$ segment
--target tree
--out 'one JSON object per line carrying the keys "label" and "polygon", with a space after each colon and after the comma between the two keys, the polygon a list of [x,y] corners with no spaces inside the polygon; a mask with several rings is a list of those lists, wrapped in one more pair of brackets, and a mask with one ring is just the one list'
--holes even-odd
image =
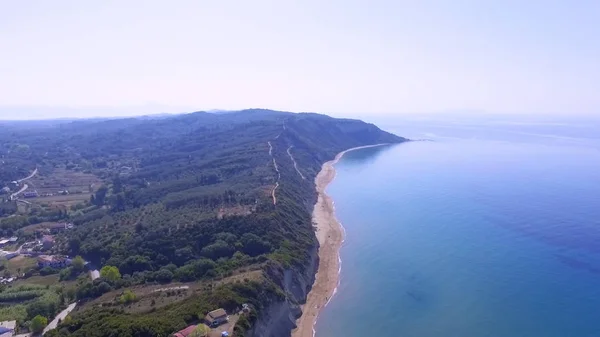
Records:
{"label": "tree", "polygon": [[102,186],[96,191],[95,196],[95,204],[99,206],[104,205],[105,202],[105,198],[108,190],[106,186]]}
{"label": "tree", "polygon": [[36,315],[31,321],[30,326],[30,330],[34,333],[38,333],[42,332],[45,327],[46,327],[48,323],[48,319],[45,317],[40,315]]}
{"label": "tree", "polygon": [[209,332],[210,332],[210,328],[204,324],[199,324],[192,332],[189,336],[190,337],[204,337],[208,336]]}
{"label": "tree", "polygon": [[136,297],[135,293],[128,289],[126,289],[120,297],[120,302],[124,304],[133,302],[134,300],[135,302]]}
{"label": "tree", "polygon": [[85,267],[85,263],[84,259],[80,256],[76,256],[72,261],[72,266],[75,271],[79,272],[83,271],[84,267]]}
{"label": "tree", "polygon": [[246,233],[242,236],[241,241],[243,245],[243,252],[251,256],[256,256],[261,254],[268,253],[272,249],[271,245],[267,242],[263,241],[260,237],[254,234],[250,233]]}
{"label": "tree", "polygon": [[116,194],[120,193],[122,190],[122,182],[119,176],[120,175],[116,175],[113,180],[113,193]]}
{"label": "tree", "polygon": [[31,318],[36,316],[51,317],[57,313],[58,309],[58,304],[54,301],[40,299],[33,302],[26,306],[26,310],[28,317]]}
{"label": "tree", "polygon": [[173,278],[174,277],[173,272],[165,268],[161,268],[159,271],[155,272],[154,277],[157,281],[162,283],[166,283],[170,282]]}
{"label": "tree", "polygon": [[81,243],[79,239],[77,238],[71,238],[69,241],[69,248],[72,255],[77,255],[79,252]]}
{"label": "tree", "polygon": [[112,282],[116,282],[117,280],[121,279],[121,275],[118,268],[114,266],[105,265],[100,271],[100,273],[101,277],[106,279]]}
{"label": "tree", "polygon": [[114,211],[121,211],[125,210],[126,205],[125,200],[123,193],[118,193],[112,200],[112,204],[111,206]]}

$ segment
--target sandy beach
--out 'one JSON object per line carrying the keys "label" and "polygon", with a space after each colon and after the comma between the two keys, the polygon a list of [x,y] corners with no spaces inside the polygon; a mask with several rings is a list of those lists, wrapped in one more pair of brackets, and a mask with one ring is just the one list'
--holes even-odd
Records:
{"label": "sandy beach", "polygon": [[333,201],[325,192],[326,187],[335,177],[335,170],[334,166],[347,152],[370,147],[379,146],[387,144],[377,144],[352,148],[337,154],[334,160],[324,163],[321,170],[316,177],[315,181],[318,198],[313,211],[313,222],[316,227],[316,234],[319,244],[319,265],[313,286],[307,297],[307,301],[303,307],[303,314],[296,322],[297,328],[292,331],[292,337],[313,337],[315,324],[319,313],[333,295],[338,285],[340,266],[339,251],[344,239],[343,226],[336,220]]}

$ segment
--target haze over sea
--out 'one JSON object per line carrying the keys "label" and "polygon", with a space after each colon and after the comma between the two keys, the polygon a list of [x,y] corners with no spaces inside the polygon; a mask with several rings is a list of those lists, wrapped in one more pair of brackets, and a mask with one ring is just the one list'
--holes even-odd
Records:
{"label": "haze over sea", "polygon": [[316,327],[316,337],[398,336],[403,337],[582,337],[600,336],[600,124],[598,120],[558,121],[515,120],[489,117],[469,121],[422,119],[380,124],[383,128],[408,138],[433,140],[348,152],[336,166],[337,176],[327,189],[335,202],[336,214],[346,231],[346,240],[341,250],[342,268],[340,285],[336,295],[320,315]]}

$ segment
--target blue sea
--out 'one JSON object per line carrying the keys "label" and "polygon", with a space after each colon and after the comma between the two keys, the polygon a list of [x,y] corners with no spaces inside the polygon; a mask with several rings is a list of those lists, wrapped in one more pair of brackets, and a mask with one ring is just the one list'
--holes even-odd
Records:
{"label": "blue sea", "polygon": [[412,139],[428,139],[387,147],[373,148],[350,152],[336,165],[337,176],[327,189],[335,202],[336,214],[347,232],[341,252],[342,267],[339,289],[329,304],[321,313],[316,325],[316,337],[363,337],[368,336],[431,337],[600,337],[600,123],[596,120],[544,120],[489,117],[476,119],[419,118],[377,123],[385,129]]}

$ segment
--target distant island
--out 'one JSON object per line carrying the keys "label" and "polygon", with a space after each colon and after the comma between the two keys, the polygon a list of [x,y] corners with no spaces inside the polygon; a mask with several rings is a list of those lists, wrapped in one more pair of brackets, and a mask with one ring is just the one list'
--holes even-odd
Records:
{"label": "distant island", "polygon": [[[3,239],[3,281],[0,287],[0,320],[14,326],[13,332],[45,331],[44,336],[98,337],[119,336],[221,336],[272,337],[291,336],[306,300],[320,308],[330,296],[332,279],[314,281],[317,269],[334,267],[327,258],[320,262],[319,243],[330,256],[336,256],[342,234],[337,235],[324,187],[333,178],[333,160],[346,149],[407,141],[370,124],[350,119],[338,119],[314,113],[293,113],[259,109],[222,113],[200,112],[156,118],[31,122],[0,122],[3,131],[0,135],[0,228]],[[308,310],[294,334],[299,337],[312,336],[315,312]],[[316,291],[308,295],[314,283]]]}

